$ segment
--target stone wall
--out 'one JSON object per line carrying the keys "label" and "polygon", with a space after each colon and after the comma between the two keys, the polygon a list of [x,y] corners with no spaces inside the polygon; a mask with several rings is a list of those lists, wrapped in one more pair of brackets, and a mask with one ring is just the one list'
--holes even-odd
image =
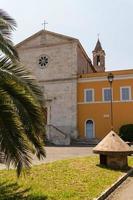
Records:
{"label": "stone wall", "polygon": [[[39,81],[48,80],[58,79],[69,78],[73,77],[73,75],[77,73],[77,59],[76,61],[77,54],[75,49],[76,44],[69,43],[67,44],[62,45],[47,47],[44,46],[40,48],[29,48],[20,50],[18,49],[21,60],[28,68],[37,78]],[[39,65],[38,64],[38,60],[40,55],[47,55],[49,59],[49,62],[45,69],[41,69]]]}
{"label": "stone wall", "polygon": [[43,86],[46,101],[46,105],[49,111],[48,118],[48,124],[52,124],[62,130],[63,132],[68,133],[73,137],[75,136],[77,125],[77,93],[76,95],[77,87],[77,79],[72,79],[70,80],[50,82],[41,82],[41,86]]}
{"label": "stone wall", "polygon": [[110,155],[107,155],[107,163],[108,167],[115,169],[126,169],[128,165],[127,162],[127,156],[125,155],[120,155],[122,154],[118,155],[119,154],[113,155],[114,154]]}
{"label": "stone wall", "polygon": [[78,70],[78,74],[82,74],[89,73],[93,72],[88,61],[86,57],[83,53],[81,49],[82,48],[77,47],[77,60]]}

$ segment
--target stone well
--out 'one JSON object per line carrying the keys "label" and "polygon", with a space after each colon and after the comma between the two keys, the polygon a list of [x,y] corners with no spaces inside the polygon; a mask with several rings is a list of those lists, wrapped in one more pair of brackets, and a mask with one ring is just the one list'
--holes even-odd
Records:
{"label": "stone well", "polygon": [[104,137],[102,141],[93,149],[93,152],[100,155],[100,164],[103,165],[104,165],[113,169],[124,169],[128,167],[128,165],[127,156],[132,154],[133,152],[133,151],[129,145],[124,142],[114,131],[110,131],[108,135]]}

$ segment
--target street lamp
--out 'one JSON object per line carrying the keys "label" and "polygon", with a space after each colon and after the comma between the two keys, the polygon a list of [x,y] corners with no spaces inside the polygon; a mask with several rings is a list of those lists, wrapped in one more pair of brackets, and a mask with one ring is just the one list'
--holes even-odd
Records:
{"label": "street lamp", "polygon": [[110,114],[111,126],[111,130],[113,130],[113,112],[112,99],[112,85],[114,77],[115,76],[111,73],[109,73],[107,77],[108,79],[108,81],[110,85]]}

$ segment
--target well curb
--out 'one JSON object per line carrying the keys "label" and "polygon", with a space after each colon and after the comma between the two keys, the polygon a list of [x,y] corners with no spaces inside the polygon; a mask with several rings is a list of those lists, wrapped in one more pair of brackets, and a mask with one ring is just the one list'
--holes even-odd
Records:
{"label": "well curb", "polygon": [[117,190],[117,187],[127,179],[133,172],[133,168],[131,168],[128,172],[118,179],[115,183],[110,186],[112,187],[110,187],[101,194],[98,198],[94,198],[93,200],[105,200],[116,188]]}

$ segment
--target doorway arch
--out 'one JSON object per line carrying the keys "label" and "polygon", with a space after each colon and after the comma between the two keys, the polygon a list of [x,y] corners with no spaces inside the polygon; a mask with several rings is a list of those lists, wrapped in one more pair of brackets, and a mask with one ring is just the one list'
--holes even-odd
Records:
{"label": "doorway arch", "polygon": [[94,128],[95,128],[94,125],[94,121],[91,119],[87,119],[85,123],[85,132],[86,138],[91,139],[95,137]]}

